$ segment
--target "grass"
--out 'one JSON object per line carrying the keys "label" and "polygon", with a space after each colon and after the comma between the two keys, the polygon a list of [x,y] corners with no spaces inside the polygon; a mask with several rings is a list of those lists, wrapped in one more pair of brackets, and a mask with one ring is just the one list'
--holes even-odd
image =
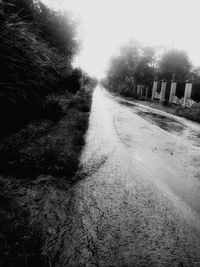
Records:
{"label": "grass", "polygon": [[17,132],[13,133],[6,137],[0,139],[0,183],[1,189],[0,198],[1,202],[0,209],[0,235],[1,247],[0,266],[52,266],[59,258],[60,243],[65,229],[63,221],[67,220],[66,208],[69,203],[70,191],[75,180],[77,180],[77,173],[79,165],[79,158],[85,142],[85,134],[88,127],[88,120],[90,112],[91,102],[91,93],[86,90],[82,90],[76,95],[72,95],[69,102],[69,94],[65,97],[50,98],[53,105],[58,102],[62,104],[63,117],[56,121],[45,117],[30,122],[24,127]]}
{"label": "grass", "polygon": [[0,267],[15,266],[55,266],[62,246],[67,217],[67,207],[69,203],[70,193],[79,166],[79,159],[84,143],[90,111],[92,91],[87,89],[95,82],[87,76],[88,81],[82,90],[80,80],[83,71],[72,68],[72,60],[78,46],[73,23],[64,13],[64,21],[61,15],[54,12],[39,2],[35,6],[32,0],[3,0],[0,27],[0,160]]}
{"label": "grass", "polygon": [[[84,143],[84,137],[88,124],[88,112],[90,111],[91,97],[86,93],[81,92],[70,99],[67,97],[65,102],[64,96],[54,97],[49,98],[46,106],[42,115],[52,119],[41,119],[30,123],[25,127],[16,133],[4,138],[0,142],[0,159],[1,163],[0,168],[0,173],[4,175],[13,175],[18,178],[29,179],[33,179],[39,175],[51,175],[68,179],[74,175],[74,173],[77,169],[80,152]],[[58,121],[58,119],[62,114],[63,118]]]}
{"label": "grass", "polygon": [[[42,5],[42,12],[37,7],[37,5],[33,5],[32,0],[3,0],[3,17],[1,17],[0,30],[0,114],[1,136],[5,135],[19,129],[30,120],[36,117],[40,113],[46,109],[51,117],[52,111],[47,109],[56,109],[57,113],[54,110],[53,114],[56,120],[62,112],[55,101],[55,96],[63,93],[76,83],[76,90],[80,89],[79,84],[78,77],[73,75],[74,84],[69,80],[74,71],[71,64],[73,53],[70,55],[59,49],[51,40],[55,40],[54,36],[48,36],[49,25],[44,19],[59,21],[59,14],[57,15],[46,7]],[[70,38],[62,44],[70,51],[70,44],[74,43],[74,51],[76,46],[72,35],[65,35]],[[67,24],[61,27],[61,23],[59,24],[61,28],[65,28],[65,31],[70,32],[72,25],[69,20]],[[53,106],[52,99],[56,105]],[[60,40],[56,40],[58,45]],[[59,33],[60,28],[56,29]],[[60,35],[61,40],[63,35]]]}
{"label": "grass", "polygon": [[41,229],[37,229],[36,224],[33,228],[29,224],[29,219],[30,215],[28,210],[26,208],[22,208],[16,200],[16,194],[21,188],[20,184],[9,179],[3,178],[1,175],[0,180],[1,191],[0,194],[0,223],[1,227],[0,238],[0,252],[1,250],[0,265],[3,266],[43,266],[43,258],[37,256],[40,254],[40,250],[42,243],[41,233]]}
{"label": "grass", "polygon": [[198,103],[196,104],[190,108],[185,108],[179,107],[176,111],[176,115],[189,119],[196,122],[200,123],[200,103]]}

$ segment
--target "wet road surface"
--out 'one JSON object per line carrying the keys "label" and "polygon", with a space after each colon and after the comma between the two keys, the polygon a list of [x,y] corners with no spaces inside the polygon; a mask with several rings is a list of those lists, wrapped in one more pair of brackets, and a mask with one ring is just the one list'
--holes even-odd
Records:
{"label": "wet road surface", "polygon": [[75,186],[69,211],[66,240],[63,246],[59,266],[124,266],[200,266],[200,129],[199,125],[163,112],[140,105],[135,105],[111,96],[103,90],[97,88],[94,93],[92,109],[86,145],[82,155],[81,163],[91,173],[88,177],[78,182]]}

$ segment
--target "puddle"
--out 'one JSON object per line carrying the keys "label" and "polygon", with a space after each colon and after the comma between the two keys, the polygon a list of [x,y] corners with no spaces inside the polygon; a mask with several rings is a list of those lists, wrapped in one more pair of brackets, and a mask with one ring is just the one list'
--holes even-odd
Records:
{"label": "puddle", "polygon": [[126,106],[129,107],[137,106],[133,103],[127,102],[126,102],[122,100],[117,101],[120,102],[118,103]]}
{"label": "puddle", "polygon": [[154,113],[141,111],[137,111],[137,115],[138,115],[150,122],[169,132],[173,132],[182,133],[183,130],[185,130],[185,126],[182,124],[171,118],[165,117],[165,116]]}

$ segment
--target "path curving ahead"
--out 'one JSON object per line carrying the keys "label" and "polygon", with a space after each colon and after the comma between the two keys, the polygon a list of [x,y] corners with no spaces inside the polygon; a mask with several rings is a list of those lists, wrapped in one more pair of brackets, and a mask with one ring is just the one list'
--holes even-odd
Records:
{"label": "path curving ahead", "polygon": [[200,266],[200,130],[199,125],[177,117],[140,105],[133,105],[126,101],[113,97],[98,87],[94,92],[92,109],[86,145],[82,155],[81,161],[86,170],[91,170],[90,176],[78,182],[75,187],[70,206],[66,240],[63,246],[59,266],[112,266],[120,267],[131,266]]}

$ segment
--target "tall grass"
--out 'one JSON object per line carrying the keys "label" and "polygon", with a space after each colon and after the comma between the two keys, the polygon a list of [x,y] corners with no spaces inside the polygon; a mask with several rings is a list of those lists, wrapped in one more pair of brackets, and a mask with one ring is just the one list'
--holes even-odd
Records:
{"label": "tall grass", "polygon": [[180,107],[176,109],[176,115],[189,119],[196,122],[200,123],[200,103],[198,103],[194,104],[191,108],[186,108]]}
{"label": "tall grass", "polygon": [[[6,132],[27,120],[37,114],[46,96],[50,94],[57,93],[67,89],[67,84],[65,81],[65,88],[62,87],[63,80],[68,80],[72,72],[71,62],[72,58],[69,57],[69,50],[66,56],[62,50],[58,47],[54,46],[47,35],[45,35],[45,27],[39,25],[42,16],[36,6],[32,5],[32,9],[26,10],[27,6],[23,0],[14,1],[14,0],[3,1],[4,11],[4,15],[0,25],[0,117],[1,133]],[[51,16],[51,12],[43,6],[43,10]],[[40,14],[40,19],[36,16],[33,14]]]}
{"label": "tall grass", "polygon": [[58,259],[65,237],[60,235],[65,229],[67,215],[67,207],[69,199],[69,187],[78,168],[80,155],[84,142],[84,136],[88,126],[88,120],[91,102],[92,89],[95,85],[95,80],[83,74],[81,70],[73,69],[71,65],[72,59],[76,49],[76,41],[74,37],[73,24],[58,14],[50,10],[39,2],[36,6],[31,0],[3,0],[3,18],[0,11],[0,135],[5,135],[0,138],[0,233],[0,266],[53,266]]}

